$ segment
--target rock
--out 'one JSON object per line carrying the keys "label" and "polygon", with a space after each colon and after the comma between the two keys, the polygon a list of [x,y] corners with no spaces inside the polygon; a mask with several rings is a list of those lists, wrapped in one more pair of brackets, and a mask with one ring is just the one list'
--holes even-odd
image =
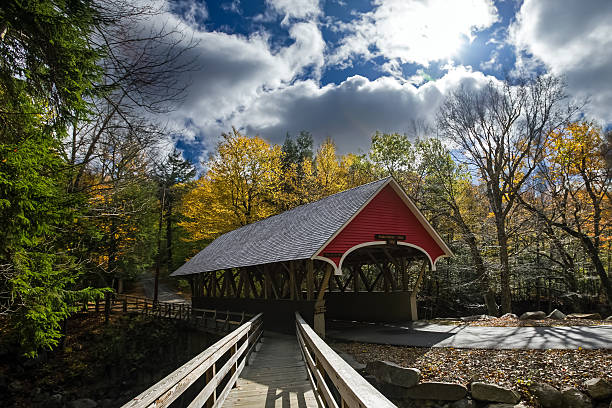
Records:
{"label": "rock", "polygon": [[600,314],[598,313],[574,313],[567,315],[568,320],[569,319],[581,319],[596,320],[600,320],[602,319]]}
{"label": "rock", "polygon": [[567,316],[563,313],[557,309],[554,309],[548,316],[547,314],[547,318],[552,319],[558,320],[562,320],[566,318]]}
{"label": "rock", "polygon": [[110,408],[114,406],[114,400],[113,400],[109,398],[106,398],[99,401],[99,407],[104,408]]}
{"label": "rock", "polygon": [[91,399],[87,398],[81,398],[83,399],[78,399],[70,402],[68,405],[69,408],[95,408],[98,406],[97,402]]}
{"label": "rock", "polygon": [[533,383],[529,388],[534,397],[543,408],[556,408],[561,406],[562,402],[562,396],[561,392],[554,387],[546,383]]}
{"label": "rock", "polygon": [[533,312],[526,312],[522,314],[519,318],[519,320],[541,320],[545,318],[546,318],[546,316],[545,312],[541,311],[535,311]]}
{"label": "rock", "polygon": [[593,379],[587,380],[584,384],[588,394],[595,400],[604,400],[612,397],[612,386],[609,382],[604,379],[600,378],[595,378]]}
{"label": "rock", "polygon": [[569,388],[562,389],[562,408],[592,408],[592,404],[590,398],[586,395],[575,388]]}
{"label": "rock", "polygon": [[522,404],[518,404],[498,403],[492,403],[494,404],[489,404],[484,407],[487,408],[527,408],[526,406],[521,403]]}
{"label": "rock", "polygon": [[13,380],[9,385],[9,389],[14,392],[18,392],[22,390],[23,389],[23,385],[20,381],[16,380]]}
{"label": "rock", "polygon": [[465,322],[479,321],[482,320],[489,320],[494,318],[493,316],[485,315],[487,314],[484,314],[480,315],[476,315],[461,317],[460,319]]}
{"label": "rock", "polygon": [[49,398],[48,405],[51,406],[61,406],[64,398],[62,394],[56,393],[58,394],[54,394]]}
{"label": "rock", "polygon": [[481,401],[498,402],[510,404],[517,404],[520,400],[520,394],[516,391],[502,387],[498,385],[479,382],[475,382],[471,384],[471,393],[473,398]]}
{"label": "rock", "polygon": [[456,401],[465,398],[467,394],[467,388],[462,385],[454,383],[436,382],[424,382],[410,388],[404,389],[403,398],[440,400],[447,401]]}
{"label": "rock", "polygon": [[467,398],[462,399],[454,402],[450,404],[449,408],[475,408],[476,406],[475,402],[471,399]]}
{"label": "rock", "polygon": [[384,382],[403,387],[412,387],[419,383],[421,375],[419,369],[409,368],[405,368],[393,363],[385,361],[375,361],[367,364],[366,371],[376,377],[378,381]]}
{"label": "rock", "polygon": [[518,319],[518,316],[516,314],[512,313],[507,313],[503,315],[500,317],[503,319]]}
{"label": "rock", "polygon": [[337,350],[334,349],[339,356],[352,367],[355,371],[360,371],[366,368],[366,364],[360,363],[351,355],[341,351]]}

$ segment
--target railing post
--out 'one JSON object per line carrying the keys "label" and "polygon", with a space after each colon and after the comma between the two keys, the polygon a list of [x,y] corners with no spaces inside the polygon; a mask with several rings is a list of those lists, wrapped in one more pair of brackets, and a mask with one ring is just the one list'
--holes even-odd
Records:
{"label": "railing post", "polygon": [[100,297],[96,296],[95,301],[95,312],[98,313],[99,313],[99,305],[100,307],[99,302],[100,304],[99,299],[99,298]]}
{"label": "railing post", "polygon": [[123,312],[126,313],[127,313],[127,297],[124,297],[123,302]]}

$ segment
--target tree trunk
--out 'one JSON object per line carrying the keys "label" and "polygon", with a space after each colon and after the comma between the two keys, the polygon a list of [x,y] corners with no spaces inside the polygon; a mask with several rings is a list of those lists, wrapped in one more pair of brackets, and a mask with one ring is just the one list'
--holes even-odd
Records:
{"label": "tree trunk", "polygon": [[499,310],[495,300],[495,292],[493,288],[491,288],[489,276],[484,264],[477,241],[475,236],[469,227],[465,222],[458,209],[456,208],[454,212],[454,218],[459,227],[461,228],[464,239],[469,248],[472,261],[476,270],[477,275],[481,277],[481,291],[487,310],[487,314],[494,316],[499,316]]}
{"label": "tree trunk", "polygon": [[166,225],[166,255],[167,259],[166,260],[167,268],[168,272],[173,272],[172,244],[172,203],[169,199],[167,204]]}
{"label": "tree trunk", "polygon": [[596,271],[600,278],[601,282],[601,286],[606,297],[609,306],[612,308],[612,283],[610,280],[599,255],[599,250],[589,238],[583,234],[581,238],[586,251],[595,267]]}
{"label": "tree trunk", "polygon": [[161,237],[163,222],[163,215],[165,203],[165,185],[162,188],[162,194],[160,202],[160,208],[158,225],[157,242],[157,255],[155,272],[154,281],[154,295],[153,300],[155,304],[158,300],[158,293],[159,285],[160,267],[162,258],[161,249]]}
{"label": "tree trunk", "polygon": [[510,281],[511,270],[510,272],[507,238],[503,219],[498,219],[496,223],[499,249],[499,257],[501,269],[500,274],[501,298],[501,303],[502,313],[512,313],[512,311]]}

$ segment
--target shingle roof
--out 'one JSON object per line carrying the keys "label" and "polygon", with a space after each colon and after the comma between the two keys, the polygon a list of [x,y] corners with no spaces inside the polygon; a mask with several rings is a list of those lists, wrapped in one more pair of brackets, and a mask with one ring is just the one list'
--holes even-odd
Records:
{"label": "shingle roof", "polygon": [[239,228],[224,234],[217,238],[205,248],[174,272],[171,276],[187,275],[211,271],[293,260],[308,259],[315,255],[334,233],[342,227],[384,185],[388,182],[389,178],[380,180],[347,190]]}

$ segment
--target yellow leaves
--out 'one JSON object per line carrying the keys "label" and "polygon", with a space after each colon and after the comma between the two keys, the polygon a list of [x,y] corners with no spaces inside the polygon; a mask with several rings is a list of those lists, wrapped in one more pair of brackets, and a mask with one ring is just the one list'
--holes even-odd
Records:
{"label": "yellow leaves", "polygon": [[231,134],[223,134],[224,139],[218,146],[217,153],[205,165],[210,171],[198,181],[196,187],[184,196],[180,210],[188,219],[181,224],[187,231],[191,240],[200,240],[211,239],[227,231],[277,213],[276,201],[280,199],[283,176],[281,163],[282,153],[279,146],[272,146],[259,137],[245,137],[234,128]]}

